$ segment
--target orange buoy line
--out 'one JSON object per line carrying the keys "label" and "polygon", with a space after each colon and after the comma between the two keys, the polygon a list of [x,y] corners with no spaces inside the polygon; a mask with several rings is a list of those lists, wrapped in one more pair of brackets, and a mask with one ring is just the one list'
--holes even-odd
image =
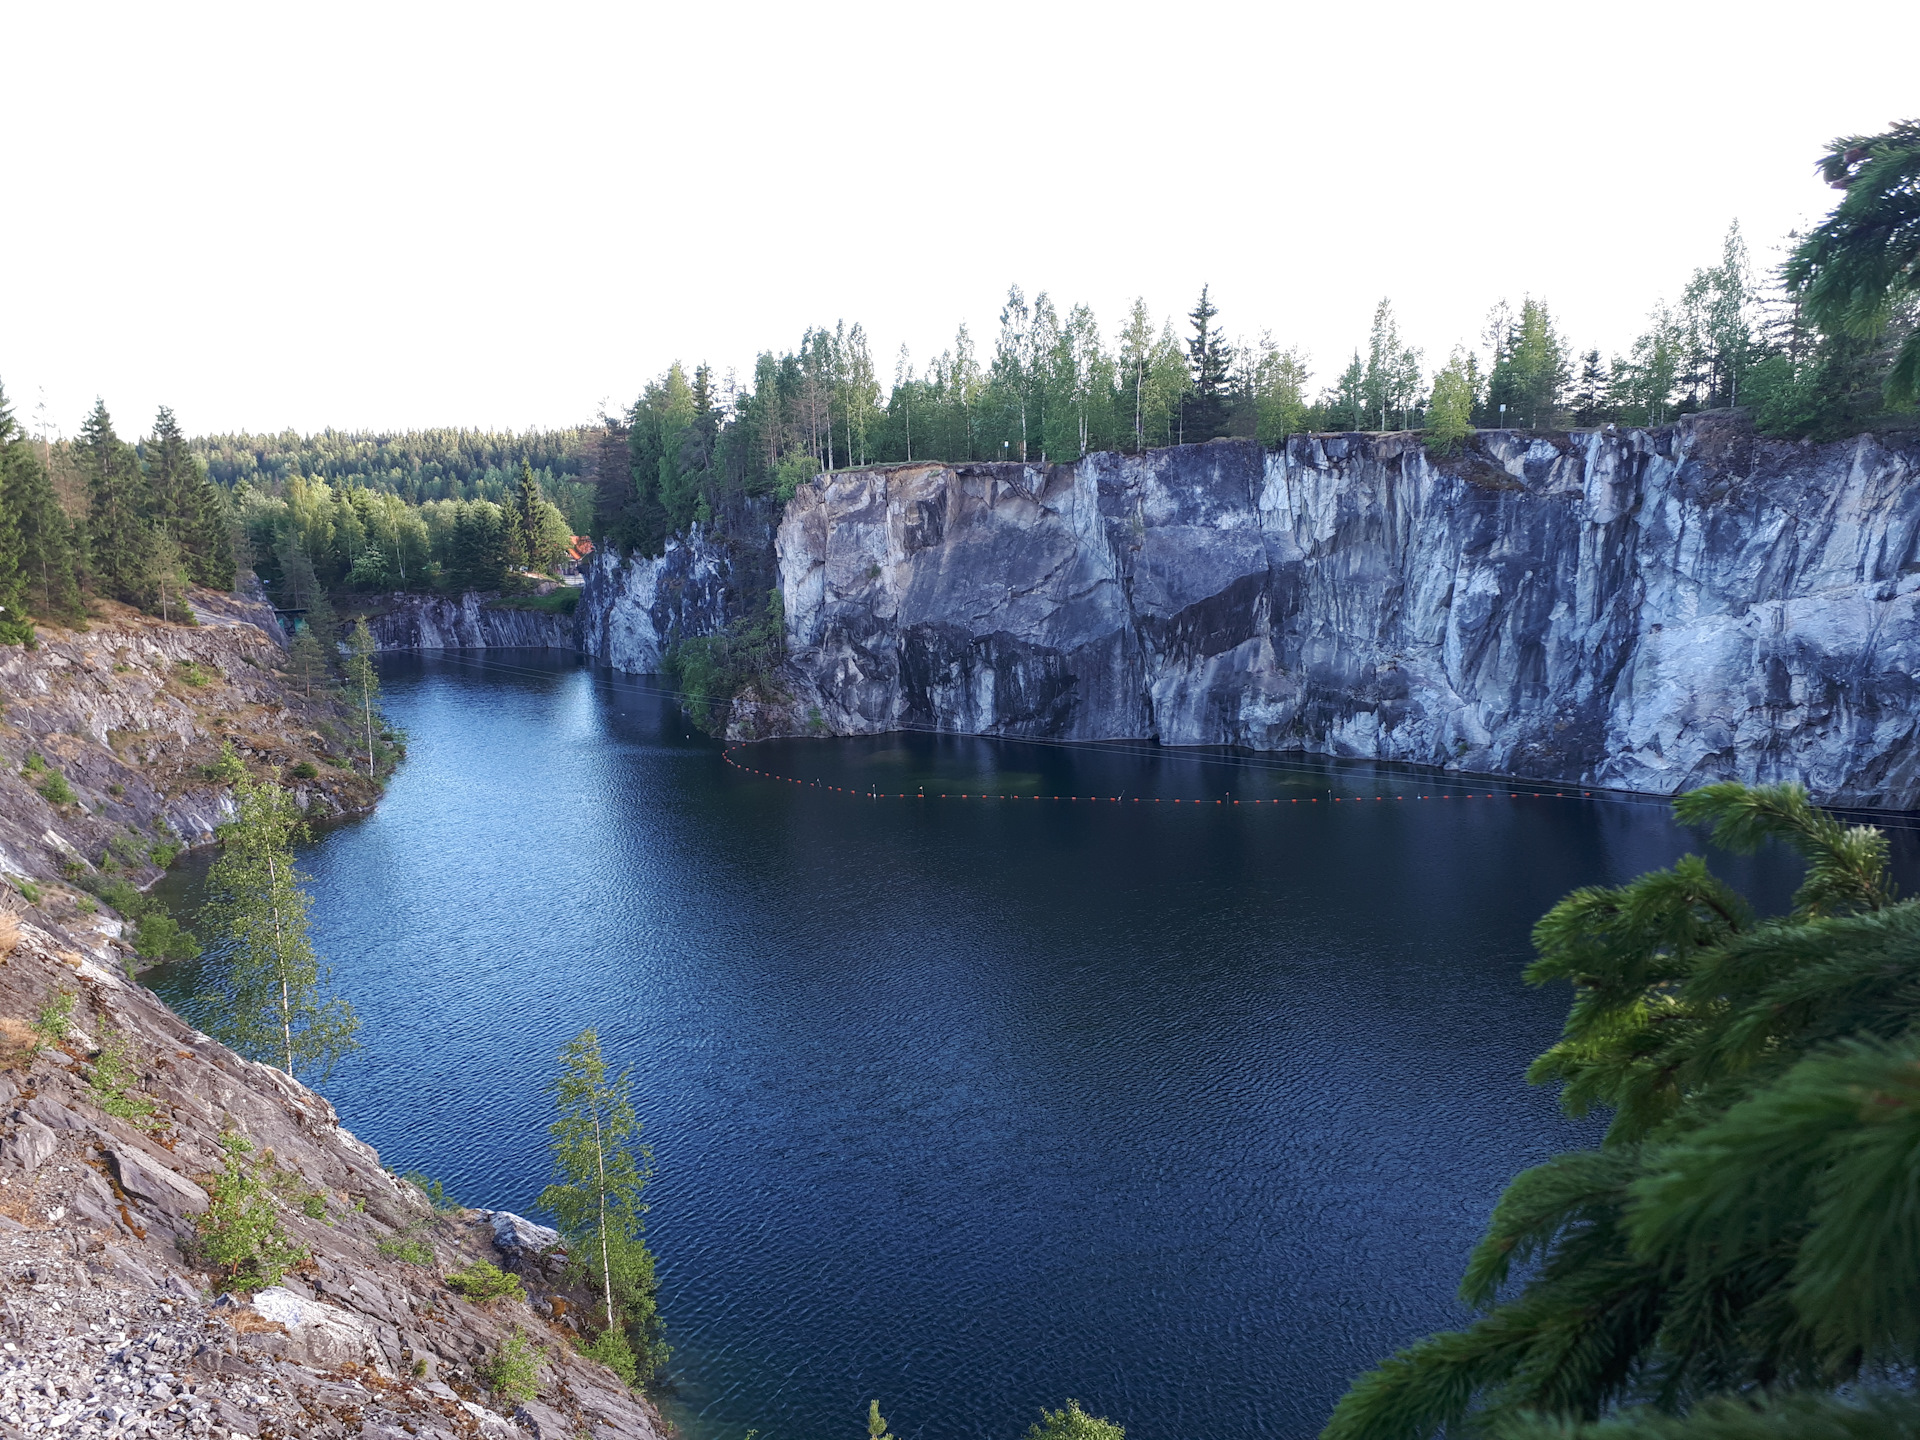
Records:
{"label": "orange buoy line", "polygon": [[[864,800],[994,800],[1018,802],[1022,799],[1098,803],[1121,803],[1129,798],[1133,804],[1143,803],[1200,806],[1210,803],[1218,808],[1227,805],[1256,807],[1321,803],[1321,797],[1294,797],[1244,800],[1220,798],[1209,801],[1177,797],[1168,802],[1159,797],[1033,795],[1028,797],[999,793],[977,792],[886,792],[873,788],[863,790],[801,779],[743,764],[734,758],[734,751],[743,745],[735,744],[722,749],[722,759],[730,766],[743,773],[760,778]],[[1371,798],[1376,802],[1413,798],[1417,801],[1484,798],[1497,799],[1503,792],[1511,798],[1594,799],[1591,791],[1514,791],[1456,794],[1377,795]],[[1331,804],[1358,804],[1368,797],[1354,796],[1328,796]]]}

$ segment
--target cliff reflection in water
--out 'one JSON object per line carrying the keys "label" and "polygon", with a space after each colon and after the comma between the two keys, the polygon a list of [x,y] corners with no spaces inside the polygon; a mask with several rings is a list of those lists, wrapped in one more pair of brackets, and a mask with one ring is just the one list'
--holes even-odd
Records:
{"label": "cliff reflection in water", "polygon": [[[1567,997],[1521,985],[1532,921],[1574,885],[1627,878],[1692,848],[1657,805],[1536,801],[1372,802],[1373,794],[1439,793],[1446,776],[1290,761],[1277,768],[920,736],[781,743],[739,753],[756,767],[852,789],[960,785],[1000,793],[1312,799],[1319,805],[882,804],[758,778],[728,766],[647,683],[527,652],[386,660],[389,710],[412,735],[410,759],[377,815],[322,837],[310,852],[320,944],[364,1018],[366,1048],[327,1087],[345,1119],[394,1169],[424,1168],[469,1203],[529,1210],[547,1174],[545,1081],[562,1040],[594,1022],[610,1056],[630,1064],[659,1169],[651,1218],[685,1429],[694,1436],[855,1434],[872,1396],[904,1435],[1010,1440],[1068,1395],[1126,1425],[1131,1440],[1313,1435],[1350,1376],[1396,1347],[1461,1317],[1453,1294],[1463,1260],[1505,1180],[1582,1136],[1522,1074],[1556,1032]],[[1728,871],[1781,896],[1792,874],[1765,856]]]}

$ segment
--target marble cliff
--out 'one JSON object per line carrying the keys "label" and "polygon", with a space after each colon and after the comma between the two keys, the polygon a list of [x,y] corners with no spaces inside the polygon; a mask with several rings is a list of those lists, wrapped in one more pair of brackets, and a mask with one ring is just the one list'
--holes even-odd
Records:
{"label": "marble cliff", "polygon": [[[1821,446],[1756,438],[1737,416],[1712,415],[1657,429],[1538,435],[1481,431],[1458,457],[1434,460],[1414,435],[1295,436],[1280,451],[1232,440],[1059,464],[900,464],[821,476],[787,505],[774,544],[789,633],[780,706],[736,709],[738,733],[866,733],[904,727],[1091,740],[1133,738],[1403,761],[1664,793],[1723,778],[1802,781],[1829,802],[1919,806],[1920,443],[1864,438]],[[655,669],[664,644],[724,624],[724,566],[697,534],[656,560],[600,561],[581,608],[585,649],[620,668]]]}

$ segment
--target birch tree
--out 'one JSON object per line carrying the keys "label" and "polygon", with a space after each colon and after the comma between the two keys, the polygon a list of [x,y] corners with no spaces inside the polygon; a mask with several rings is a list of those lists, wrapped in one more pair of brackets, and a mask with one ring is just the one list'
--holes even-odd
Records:
{"label": "birch tree", "polygon": [[377,779],[374,743],[379,681],[374,661],[375,645],[364,616],[356,620],[348,642],[349,655],[345,668],[351,689],[362,703],[364,736],[369,779]]}
{"label": "birch tree", "polygon": [[358,1019],[348,1001],[329,994],[332,978],[313,950],[307,916],[311,901],[294,862],[293,847],[305,835],[305,821],[292,795],[282,787],[241,778],[234,787],[239,813],[219,830],[222,852],[209,871],[205,911],[216,984],[195,998],[206,1031],[246,1057],[275,1064],[297,1079],[300,1065],[318,1066],[323,1079],[342,1056],[358,1048]]}
{"label": "birch tree", "polygon": [[652,1172],[651,1149],[639,1141],[641,1127],[630,1100],[630,1071],[610,1079],[595,1028],[588,1027],[560,1050],[561,1073],[547,1087],[555,1097],[560,1117],[549,1127],[557,1177],[540,1195],[538,1204],[556,1216],[575,1273],[597,1282],[602,1294],[605,1327],[587,1351],[632,1383],[645,1382],[667,1357],[655,1304],[654,1259],[643,1242],[644,1188]]}

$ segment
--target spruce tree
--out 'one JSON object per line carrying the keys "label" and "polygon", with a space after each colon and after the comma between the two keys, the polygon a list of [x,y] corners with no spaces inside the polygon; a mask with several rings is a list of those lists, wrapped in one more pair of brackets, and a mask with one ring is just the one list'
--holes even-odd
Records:
{"label": "spruce tree", "polygon": [[151,502],[135,450],[118,437],[103,401],[98,400],[81,431],[76,453],[88,490],[87,568],[92,587],[99,593],[145,609],[155,609],[153,526],[149,519]]}
{"label": "spruce tree", "polygon": [[539,483],[529,462],[523,460],[519,480],[513,497],[511,519],[523,564],[533,567],[539,559],[544,500]]}
{"label": "spruce tree", "polygon": [[7,479],[14,462],[14,449],[26,447],[6,399],[4,388],[0,388],[0,644],[34,644],[34,632],[29,619],[24,545],[18,517],[14,508]]}
{"label": "spruce tree", "polygon": [[1182,440],[1188,442],[1205,441],[1227,433],[1230,408],[1233,352],[1212,323],[1219,313],[1209,300],[1209,288],[1205,285],[1194,310],[1188,313],[1194,331],[1187,344],[1191,386],[1183,407]]}
{"label": "spruce tree", "polygon": [[243,776],[234,786],[237,816],[218,831],[222,849],[208,874],[205,916],[214,939],[216,987],[195,997],[206,1031],[249,1058],[279,1065],[294,1076],[299,1065],[318,1065],[323,1078],[341,1057],[357,1048],[358,1019],[346,1000],[328,994],[332,978],[312,949],[308,917],[311,898],[299,883],[306,878],[295,867],[293,848],[306,834],[305,821],[291,793],[276,785],[257,783]]}
{"label": "spruce tree", "polygon": [[85,613],[75,568],[74,528],[58,502],[39,448],[20,431],[0,389],[0,428],[6,433],[0,440],[0,509],[10,518],[17,537],[19,574],[24,587],[22,602],[30,614],[74,622],[82,621]]}
{"label": "spruce tree", "polygon": [[[1537,925],[1531,984],[1568,983],[1574,992],[1563,1038],[1535,1063],[1529,1078],[1559,1084],[1569,1112],[1609,1111],[1605,1140],[1522,1173],[1505,1191],[1466,1270],[1461,1298],[1484,1314],[1465,1329],[1424,1339],[1360,1378],[1333,1413],[1323,1440],[1406,1440],[1445,1433],[1554,1433],[1632,1405],[1648,1418],[1596,1433],[1690,1435],[1883,1434],[1868,1412],[1887,1404],[1913,1418],[1912,1396],[1874,1388],[1911,1375],[1920,1337],[1920,900],[1899,901],[1889,876],[1887,836],[1815,809],[1799,787],[1722,784],[1683,795],[1674,808],[1682,823],[1710,826],[1715,844],[1741,852],[1772,842],[1798,851],[1806,873],[1790,914],[1767,920],[1695,855],[1620,887],[1580,889]],[[1808,1413],[1728,1425],[1743,1408],[1796,1389],[1837,1393],[1804,1398]]]}
{"label": "spruce tree", "polygon": [[609,1079],[596,1030],[587,1028],[560,1051],[561,1072],[548,1087],[556,1099],[560,1117],[549,1127],[558,1178],[540,1194],[538,1205],[554,1214],[567,1244],[573,1273],[590,1279],[601,1292],[605,1328],[588,1351],[633,1383],[646,1381],[668,1358],[655,1302],[654,1259],[643,1242],[644,1188],[653,1168],[650,1148],[639,1142],[641,1128],[630,1099],[630,1071]]}
{"label": "spruce tree", "polygon": [[190,582],[219,590],[231,590],[236,576],[231,534],[224,504],[218,491],[193,453],[170,408],[161,407],[156,416],[153,433],[142,447],[154,526],[178,545]]}

